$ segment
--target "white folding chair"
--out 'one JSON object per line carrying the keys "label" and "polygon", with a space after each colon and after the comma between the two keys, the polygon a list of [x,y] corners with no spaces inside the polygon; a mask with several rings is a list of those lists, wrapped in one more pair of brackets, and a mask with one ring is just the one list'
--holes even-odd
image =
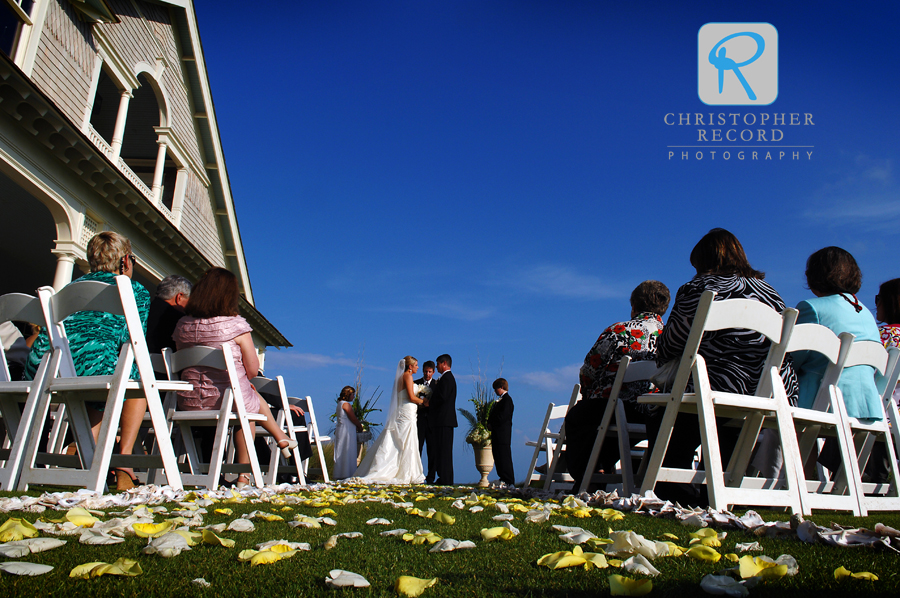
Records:
{"label": "white folding chair", "polygon": [[[561,484],[565,483],[572,484],[573,478],[566,472],[557,472],[556,470],[565,445],[565,417],[568,411],[580,398],[580,384],[575,384],[568,404],[558,405],[550,402],[536,441],[526,441],[526,446],[535,447],[532,459],[523,482],[523,487],[528,487],[532,481],[544,481],[544,488],[549,490],[554,483]],[[542,451],[547,455],[546,472],[542,473],[536,470],[537,459]],[[553,432],[557,420],[559,420],[559,427],[557,432]]]}
{"label": "white folding chair", "polygon": [[[4,350],[0,344],[0,412],[6,432],[8,446],[1,451],[0,457],[4,462],[0,472],[0,490],[13,491],[17,484],[23,460],[28,435],[32,433],[34,415],[38,400],[46,387],[48,364],[51,355],[49,351],[43,356],[33,381],[15,381],[11,380]],[[25,294],[14,293],[0,296],[0,323],[17,320],[45,324],[39,299]],[[39,422],[41,429],[38,433],[43,429],[43,422]]]}
{"label": "white folding chair", "polygon": [[[173,352],[164,348],[163,355],[168,362],[168,371],[175,375],[190,367],[207,367],[227,371],[230,383],[223,393],[221,405],[218,410],[179,411],[172,403],[166,414],[167,428],[171,435],[174,425],[178,426],[185,451],[189,471],[182,475],[185,484],[213,489],[218,488],[221,473],[251,473],[255,486],[260,487],[265,485],[253,440],[250,424],[265,421],[265,415],[247,413],[230,347],[217,348],[202,346],[196,346]],[[249,454],[250,464],[224,464],[226,447],[232,426],[236,427],[235,433],[242,434]],[[194,427],[215,427],[215,438],[209,463],[202,463],[192,432]]]}
{"label": "white folding chair", "polygon": [[[877,341],[859,341],[852,344],[844,367],[867,365],[875,368],[876,386],[881,396],[881,418],[877,420],[864,420],[848,416],[839,390],[839,404],[848,427],[847,443],[853,457],[850,461],[851,472],[847,474],[849,485],[855,485],[859,498],[862,515],[866,515],[868,511],[891,511],[900,509],[900,494],[897,489],[900,478],[898,474],[897,457],[892,441],[891,425],[884,411],[885,403],[892,403],[892,393],[897,381],[900,357],[900,350],[892,347],[889,352]],[[884,442],[887,454],[890,481],[886,484],[862,483],[861,474],[865,470],[872,448],[877,440]]]}
{"label": "white folding chair", "polygon": [[[308,428],[304,426],[298,429],[294,424],[291,416],[290,405],[282,375],[272,379],[261,376],[257,376],[251,382],[260,394],[266,394],[279,397],[281,401],[281,407],[277,414],[276,419],[278,425],[290,440],[298,441],[297,432],[308,432]],[[273,438],[260,425],[257,429],[257,434],[267,436],[267,440],[271,453],[267,472],[265,478],[267,484],[276,484],[280,461],[282,455]],[[299,451],[299,445],[291,450],[299,483],[306,484],[305,475]]]}
{"label": "white folding chair", "polygon": [[[114,285],[95,281],[84,281],[71,284],[56,293],[49,286],[38,289],[52,351],[47,372],[48,383],[37,404],[32,422],[33,433],[29,436],[18,489],[26,490],[30,484],[81,486],[96,492],[104,490],[109,467],[133,465],[139,467],[158,466],[161,459],[169,485],[179,490],[183,487],[172,445],[167,438],[159,442],[159,458],[140,455],[112,455],[125,398],[145,397],[153,426],[159,430],[167,428],[159,393],[171,390],[187,390],[191,386],[180,382],[159,381],[155,378],[130,280],[127,276],[116,276]],[[122,345],[114,374],[102,376],[77,376],[63,322],[66,317],[78,311],[98,311],[124,316],[131,341]],[[36,467],[40,432],[36,426],[42,426],[52,402],[63,404],[78,448],[78,463],[73,467],[72,460],[59,455],[58,467]],[[93,438],[85,401],[106,402],[96,445]],[[137,364],[140,380],[129,380],[133,363]]]}
{"label": "white folding chair", "polygon": [[[646,436],[646,427],[641,424],[632,424],[628,423],[624,407],[619,397],[624,384],[651,379],[659,370],[654,361],[632,361],[630,356],[625,356],[619,363],[617,372],[603,416],[597,430],[597,434],[579,491],[585,492],[591,483],[604,483],[612,481],[622,481],[624,496],[629,496],[636,491],[632,464],[633,452],[632,434]],[[621,475],[609,474],[602,475],[594,473],[606,436],[613,432],[617,437],[619,450]],[[615,425],[611,425],[613,414],[615,415]]]}
{"label": "white folding chair", "polygon": [[[308,420],[307,428],[310,439],[311,446],[315,446],[318,455],[324,481],[326,483],[330,482],[326,464],[323,446],[331,442],[331,437],[320,434],[318,425],[312,400],[310,396],[303,398],[288,397],[290,399],[298,400],[301,408],[305,413]],[[308,459],[303,461],[303,474],[308,477]]]}
{"label": "white folding chair", "polygon": [[807,323],[794,326],[787,344],[787,352],[812,351],[819,353],[829,361],[811,408],[787,406],[794,430],[784,429],[782,435],[785,451],[785,474],[796,478],[803,513],[809,515],[814,509],[849,510],[859,517],[861,513],[859,499],[855,488],[838,485],[826,480],[807,480],[804,467],[817,445],[817,438],[825,431],[838,438],[843,469],[849,472],[848,468],[856,455],[847,449],[849,432],[841,414],[841,407],[836,390],[843,367],[853,344],[853,335],[846,332],[837,337],[828,327],[817,324]]}
{"label": "white folding chair", "polygon": [[[748,299],[733,299],[714,301],[716,294],[706,290],[700,299],[690,332],[670,390],[666,392],[643,395],[637,400],[641,403],[661,405],[665,407],[660,429],[642,482],[641,493],[652,490],[658,482],[693,483],[706,483],[710,507],[722,510],[736,504],[781,507],[789,507],[795,512],[800,512],[801,508],[796,479],[786,476],[786,488],[778,488],[763,478],[745,477],[745,470],[725,471],[721,458],[716,417],[730,418],[742,426],[741,437],[757,437],[747,428],[755,427],[758,433],[759,417],[775,417],[780,431],[792,428],[786,406],[785,390],[776,366],[768,367],[773,354],[781,350],[790,334],[790,328],[780,314],[763,303]],[[705,360],[698,352],[704,332],[733,328],[750,330],[764,334],[776,347],[771,348],[757,389],[758,397],[711,390]],[[677,416],[681,412],[696,413],[699,421],[704,470],[662,467]],[[694,393],[686,392],[689,377],[693,380]],[[739,479],[737,486],[728,486],[726,480]],[[784,451],[787,460],[789,451]]]}

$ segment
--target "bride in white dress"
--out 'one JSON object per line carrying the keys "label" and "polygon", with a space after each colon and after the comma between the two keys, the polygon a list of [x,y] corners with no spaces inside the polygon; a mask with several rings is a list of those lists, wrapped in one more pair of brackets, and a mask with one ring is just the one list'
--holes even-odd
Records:
{"label": "bride in white dress", "polygon": [[384,429],[375,442],[368,450],[355,475],[364,482],[392,484],[421,484],[425,478],[419,449],[417,429],[417,405],[422,404],[423,400],[417,397],[413,389],[413,376],[418,370],[418,363],[415,358],[408,356],[399,361],[392,389],[390,405]]}

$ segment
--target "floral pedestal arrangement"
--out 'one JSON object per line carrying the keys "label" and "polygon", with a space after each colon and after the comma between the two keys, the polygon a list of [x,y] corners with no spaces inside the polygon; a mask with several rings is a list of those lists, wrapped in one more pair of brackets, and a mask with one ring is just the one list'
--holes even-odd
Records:
{"label": "floral pedestal arrangement", "polygon": [[488,476],[494,468],[494,461],[491,444],[483,446],[473,445],[475,457],[476,467],[482,477],[478,483],[478,487],[489,487]]}
{"label": "floral pedestal arrangement", "polygon": [[367,431],[359,432],[357,434],[357,443],[358,447],[357,466],[360,464],[365,454],[366,445],[372,440],[373,436],[371,431],[365,430]]}

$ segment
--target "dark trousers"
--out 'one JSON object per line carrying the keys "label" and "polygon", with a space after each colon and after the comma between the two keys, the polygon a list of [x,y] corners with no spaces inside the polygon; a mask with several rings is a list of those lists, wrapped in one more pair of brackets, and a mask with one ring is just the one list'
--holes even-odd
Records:
{"label": "dark trousers", "polygon": [[427,458],[426,483],[433,483],[436,476],[436,461],[437,457],[434,453],[435,441],[433,440],[431,430],[428,425],[427,415],[420,412],[417,417],[417,431],[419,439],[419,451],[421,456],[423,453],[423,448],[428,452],[424,453]]}
{"label": "dark trousers", "polygon": [[[680,412],[676,419],[662,466],[689,469],[697,448],[701,444],[701,439],[698,415]],[[656,485],[655,493],[661,498],[679,502],[684,506],[707,506],[709,495],[697,492],[692,485],[663,482]],[[736,445],[741,428],[728,426],[729,418],[717,418],[718,439],[723,470],[726,468]],[[655,442],[662,422],[664,411],[661,409],[646,419],[648,437]],[[699,469],[703,469],[702,462]]]}
{"label": "dark trousers", "polygon": [[511,444],[507,442],[508,443],[492,444],[492,450],[496,471],[501,481],[509,485],[515,485],[515,479],[511,449]]}
{"label": "dark trousers", "polygon": [[[434,440],[434,448],[437,478],[434,484],[441,485],[453,485],[454,481],[453,468],[453,446],[454,428],[447,426],[431,427],[431,435],[429,438],[429,452],[432,453],[431,444],[431,440]],[[429,455],[429,469],[431,466],[431,455]]]}

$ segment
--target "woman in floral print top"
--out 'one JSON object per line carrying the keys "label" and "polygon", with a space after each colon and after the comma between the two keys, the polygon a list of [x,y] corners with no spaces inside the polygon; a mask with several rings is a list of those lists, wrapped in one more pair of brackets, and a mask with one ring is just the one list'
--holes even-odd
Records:
{"label": "woman in floral print top", "polygon": [[[581,484],[602,417],[607,405],[620,360],[627,354],[635,361],[655,359],[657,339],[663,327],[662,316],[668,308],[670,298],[668,287],[657,281],[644,281],[631,294],[631,319],[608,327],[600,336],[585,358],[580,374],[582,400],[572,407],[566,415],[566,456],[569,472],[574,479],[573,492],[577,492]],[[652,385],[647,381],[637,381],[624,386],[620,394],[628,421],[632,423],[643,423],[650,412],[645,406],[636,404],[637,397],[649,391]],[[605,442],[598,461],[602,471],[612,472],[619,455],[616,443]]]}
{"label": "woman in floral print top", "polygon": [[[876,312],[876,319],[883,323],[879,328],[881,341],[886,348],[896,347],[900,348],[900,277],[882,283],[875,298]],[[893,392],[894,401],[900,404],[900,385]]]}

